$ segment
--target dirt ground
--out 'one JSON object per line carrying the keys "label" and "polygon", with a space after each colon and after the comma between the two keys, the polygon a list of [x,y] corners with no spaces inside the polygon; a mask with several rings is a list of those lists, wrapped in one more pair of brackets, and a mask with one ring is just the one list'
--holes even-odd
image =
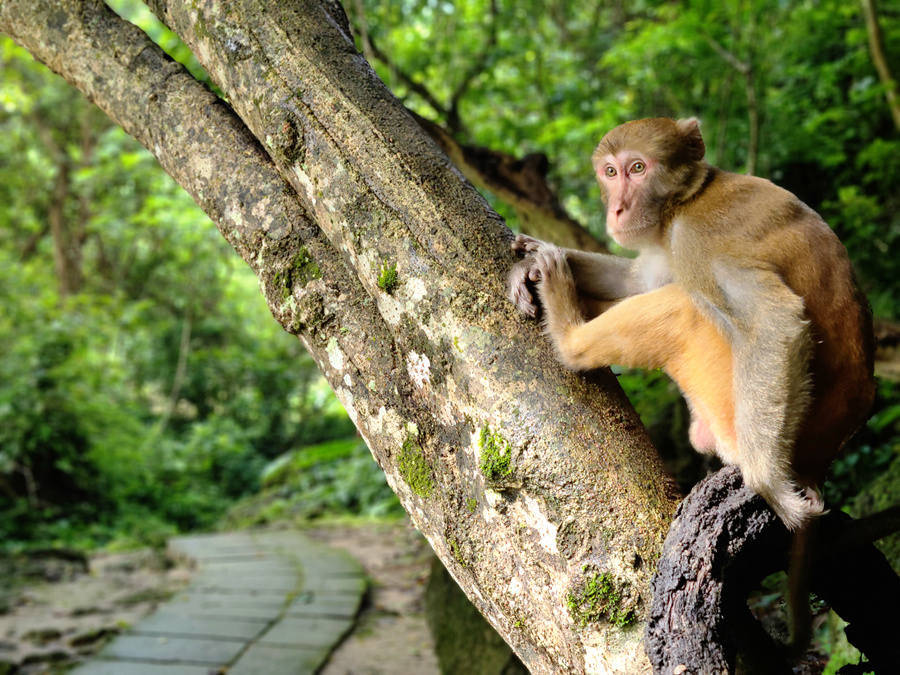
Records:
{"label": "dirt ground", "polygon": [[153,610],[159,604],[185,585],[190,578],[190,570],[184,562],[173,561],[151,550],[123,553],[93,555],[84,562],[66,559],[51,552],[16,563],[13,569],[7,568],[0,582],[6,589],[0,620],[0,674],[15,672],[29,675],[58,672],[84,655],[94,653],[110,638]]}
{"label": "dirt ground", "polygon": [[424,538],[406,521],[387,524],[338,525],[312,529],[305,532],[312,538],[348,552],[362,564],[371,580],[369,595],[355,628],[335,651],[322,673],[328,675],[436,675],[440,672],[424,613],[424,594],[433,553]]}

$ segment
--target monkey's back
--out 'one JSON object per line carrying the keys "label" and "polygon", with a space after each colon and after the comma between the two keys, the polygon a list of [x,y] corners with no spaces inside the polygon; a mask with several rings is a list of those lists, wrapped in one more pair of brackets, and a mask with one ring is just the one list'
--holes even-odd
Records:
{"label": "monkey's back", "polygon": [[795,447],[794,467],[799,475],[819,484],[844,444],[866,420],[875,396],[873,369],[874,342],[871,315],[868,303],[857,286],[846,250],[832,230],[815,212],[803,205],[805,212],[798,222],[793,249],[782,254],[780,268],[788,285],[803,298],[812,329],[813,351],[810,368],[813,395],[808,413],[799,431]]}
{"label": "monkey's back", "polygon": [[[873,360],[873,334],[868,304],[857,286],[846,250],[835,234],[821,217],[791,193],[766,180],[713,170],[712,179],[719,184],[712,204],[701,193],[684,210],[682,239],[687,239],[693,255],[691,275],[702,274],[716,256],[736,258],[778,273],[789,288],[804,301],[805,313],[811,324],[813,345],[810,367],[812,395],[809,408],[799,429],[794,449],[793,467],[801,482],[818,484],[848,438],[864,423],[874,399]],[[718,215],[705,232],[691,231],[691,213],[695,209],[702,213]],[[706,246],[707,241],[721,241],[714,250]]]}

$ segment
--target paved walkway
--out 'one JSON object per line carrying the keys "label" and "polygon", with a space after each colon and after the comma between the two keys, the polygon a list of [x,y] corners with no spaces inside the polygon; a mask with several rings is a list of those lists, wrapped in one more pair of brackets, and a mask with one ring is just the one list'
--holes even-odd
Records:
{"label": "paved walkway", "polygon": [[229,675],[280,675],[314,673],[351,628],[367,584],[360,565],[346,553],[323,546],[294,531],[214,534],[171,539],[170,549],[195,560],[198,566],[187,588],[109,644],[96,657],[72,671],[78,675],[208,675],[226,667]]}

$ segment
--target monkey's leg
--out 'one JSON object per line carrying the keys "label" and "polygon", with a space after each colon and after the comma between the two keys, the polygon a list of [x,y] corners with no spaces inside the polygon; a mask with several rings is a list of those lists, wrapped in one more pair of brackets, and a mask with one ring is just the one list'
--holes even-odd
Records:
{"label": "monkey's leg", "polygon": [[712,439],[704,438],[698,449],[715,452],[727,463],[737,463],[731,348],[724,336],[698,309],[689,295],[678,285],[672,284],[624,299],[589,322],[583,320],[578,309],[574,282],[560,251],[548,250],[536,256],[536,268],[542,277],[538,292],[545,307],[545,326],[562,362],[571,369],[584,370],[615,364],[632,367],[663,368],[677,383],[689,402],[695,423],[712,435]]}
{"label": "monkey's leg", "polygon": [[793,293],[775,272],[754,268],[745,268],[721,262],[713,265],[716,282],[724,294],[724,305],[713,310],[722,318],[734,348],[735,421],[739,453],[738,463],[748,486],[766,499],[789,529],[796,529],[822,511],[822,504],[811,491],[804,496],[796,482],[791,464],[794,441],[809,404],[809,360],[812,344],[802,298]]}
{"label": "monkey's leg", "polygon": [[545,311],[545,328],[565,365],[574,370],[585,370],[614,364],[649,368],[666,367],[680,361],[690,320],[691,299],[674,283],[646,293],[634,295],[616,304],[599,316],[586,322],[580,312],[575,282],[563,250],[553,247],[540,249],[535,256],[535,269],[539,278],[538,292]]}

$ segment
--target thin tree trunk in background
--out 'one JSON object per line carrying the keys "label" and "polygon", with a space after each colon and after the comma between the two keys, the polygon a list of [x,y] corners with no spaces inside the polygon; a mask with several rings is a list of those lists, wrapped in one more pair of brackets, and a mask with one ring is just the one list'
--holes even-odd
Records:
{"label": "thin tree trunk in background", "polygon": [[81,262],[81,242],[79,234],[68,219],[66,208],[72,195],[71,174],[71,163],[62,151],[56,166],[57,170],[47,215],[53,242],[54,263],[60,297],[64,298],[77,293],[81,288],[83,281]]}
{"label": "thin tree trunk in background", "polygon": [[747,71],[744,75],[748,109],[748,120],[749,132],[748,147],[745,171],[746,175],[755,175],[757,168],[757,163],[759,148],[759,110],[756,92],[754,75],[752,66],[748,66]]}
{"label": "thin tree trunk in background", "polygon": [[885,55],[882,34],[878,20],[877,9],[875,0],[861,0],[866,26],[871,57],[885,91],[885,95],[896,129],[900,132],[900,97],[897,90],[897,83],[892,74]]}
{"label": "thin tree trunk in background", "polygon": [[[505,276],[512,262],[509,231],[388,91],[354,48],[341,6],[327,0],[285,4],[237,0],[224,9],[216,1],[149,3],[184,40],[229,99],[228,107],[98,0],[60,0],[50,6],[27,0],[0,0],[0,27],[71,82],[156,154],[164,168],[189,191],[257,275],[272,313],[287,330],[299,336],[335,390],[412,519],[464,591],[533,672],[646,672],[650,667],[641,642],[650,600],[649,582],[673,512],[674,492],[638,419],[607,371],[586,377],[563,371],[534,323],[519,318],[505,299]],[[384,267],[396,267],[396,285],[378,285]],[[590,594],[600,577],[614,592],[598,599]]]}

